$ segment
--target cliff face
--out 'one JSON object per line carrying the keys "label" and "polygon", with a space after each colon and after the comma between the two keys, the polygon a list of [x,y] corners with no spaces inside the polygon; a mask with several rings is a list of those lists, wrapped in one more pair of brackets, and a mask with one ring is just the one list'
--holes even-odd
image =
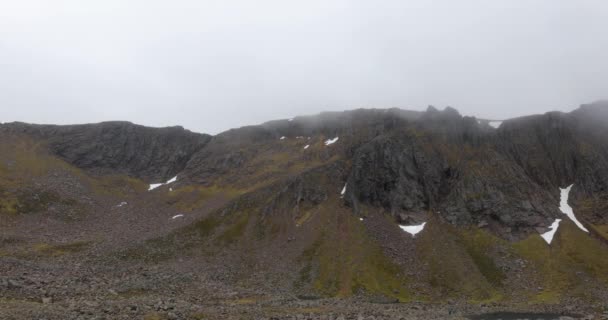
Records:
{"label": "cliff face", "polygon": [[157,128],[146,127],[126,122],[104,122],[106,123],[64,126],[46,125],[32,125],[20,123],[5,124],[0,128],[4,134],[20,134],[29,136],[47,144],[51,152],[75,166],[97,173],[108,173],[125,174],[151,182],[159,182],[166,181],[182,170],[193,154],[203,148],[211,138],[209,135],[199,134],[185,130],[181,127]]}
{"label": "cliff face", "polygon": [[[209,186],[217,184],[227,187],[242,187],[246,185],[259,185],[299,173],[293,168],[326,162],[333,158],[344,160],[342,184],[347,185],[345,200],[358,214],[361,205],[383,208],[401,222],[419,221],[426,211],[435,212],[452,224],[488,226],[501,235],[521,231],[525,234],[547,226],[561,214],[556,205],[559,201],[559,188],[574,184],[571,200],[584,208],[581,213],[592,222],[607,221],[602,200],[608,193],[608,104],[602,102],[581,107],[570,113],[551,112],[546,114],[507,120],[496,129],[472,117],[463,117],[451,107],[441,111],[431,107],[423,113],[398,110],[361,110],[327,113],[230,130],[213,137],[190,132],[180,127],[164,128],[151,128],[120,122],[66,126],[7,124],[2,126],[3,132],[24,134],[45,141],[52,152],[77,167],[99,173],[125,174],[151,182],[163,182],[180,173],[180,180]],[[325,141],[339,137],[334,145],[326,146]]]}

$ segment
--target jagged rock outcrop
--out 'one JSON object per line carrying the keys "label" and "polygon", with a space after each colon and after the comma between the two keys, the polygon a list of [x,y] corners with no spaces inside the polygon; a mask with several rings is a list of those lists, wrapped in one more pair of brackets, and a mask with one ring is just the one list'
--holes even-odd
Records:
{"label": "jagged rock outcrop", "polygon": [[505,235],[521,229],[530,232],[533,228],[546,225],[561,213],[557,210],[555,192],[547,191],[527,176],[525,171],[515,162],[509,160],[497,150],[495,130],[482,127],[472,118],[462,117],[452,108],[441,111],[431,108],[416,122],[378,137],[359,147],[352,160],[352,171],[348,181],[347,201],[357,210],[358,202],[385,208],[399,220],[430,211],[435,212],[451,223],[461,225],[489,225],[497,232]]}

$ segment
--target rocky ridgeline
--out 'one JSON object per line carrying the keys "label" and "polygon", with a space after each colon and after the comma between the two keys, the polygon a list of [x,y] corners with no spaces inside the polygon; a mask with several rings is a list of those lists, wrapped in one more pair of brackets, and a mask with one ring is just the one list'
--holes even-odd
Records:
{"label": "rocky ridgeline", "polygon": [[[349,173],[343,178],[347,183],[345,201],[357,211],[360,204],[385,208],[403,223],[422,221],[426,212],[432,211],[454,224],[488,227],[501,235],[522,234],[544,230],[561,213],[556,205],[559,201],[559,188],[574,184],[571,200],[577,204],[608,195],[608,105],[605,101],[583,106],[570,113],[553,112],[508,120],[496,129],[472,117],[462,117],[453,107],[440,111],[430,106],[426,112],[415,112],[396,109],[380,110],[359,110],[325,113],[316,116],[300,117],[230,130],[212,137],[187,131],[180,127],[151,128],[120,122],[67,126],[31,125],[20,123],[2,125],[3,132],[21,133],[47,141],[53,152],[74,165],[94,172],[127,174],[150,182],[165,181],[179,173],[182,181],[210,184],[230,172],[244,167],[263,150],[271,149],[280,152],[279,137],[341,137],[339,142],[322,156],[326,158],[336,155],[350,162],[350,166],[342,169]],[[592,203],[585,207],[582,219],[594,223],[608,221],[600,206]]]}
{"label": "rocky ridgeline", "polygon": [[182,170],[193,154],[203,148],[212,138],[208,135],[194,133],[179,127],[155,128],[141,126],[126,122],[105,122],[97,124],[71,125],[66,126],[48,125],[34,125],[22,123],[9,123],[1,126],[2,132],[10,134],[20,134],[29,136],[47,143],[51,152],[78,167],[102,174],[106,173],[124,174],[142,179],[148,182],[166,181]]}

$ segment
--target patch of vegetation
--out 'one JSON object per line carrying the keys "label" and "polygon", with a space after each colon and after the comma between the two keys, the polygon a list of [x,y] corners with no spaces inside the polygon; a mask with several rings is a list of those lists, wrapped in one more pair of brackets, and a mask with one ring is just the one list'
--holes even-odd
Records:
{"label": "patch of vegetation", "polygon": [[196,320],[202,320],[207,319],[207,315],[203,313],[198,312],[190,315],[190,318]]}
{"label": "patch of vegetation", "polygon": [[[209,238],[213,235],[214,231],[221,226],[223,222],[221,218],[215,215],[211,215],[187,227],[175,231],[165,236],[160,237],[147,240],[142,244],[116,253],[116,257],[120,259],[134,259],[157,263],[163,261],[173,258],[177,254],[185,254],[190,250],[194,248],[196,243],[199,243],[194,239],[203,240]],[[204,252],[211,253],[212,247],[205,246],[201,248]],[[195,235],[195,238],[190,237]]]}
{"label": "patch of vegetation", "polygon": [[249,222],[249,216],[250,216],[248,212],[239,212],[236,221],[232,225],[228,226],[218,238],[217,240],[226,244],[231,244],[238,240],[244,233],[247,226]]}
{"label": "patch of vegetation", "polygon": [[194,224],[194,228],[200,237],[204,238],[212,234],[213,230],[218,226],[220,225],[221,221],[218,217],[210,216]]}
{"label": "patch of vegetation", "polygon": [[87,179],[91,185],[93,190],[96,194],[123,197],[131,193],[138,193],[147,191],[148,185],[138,179],[124,175],[105,175]]}
{"label": "patch of vegetation", "polygon": [[218,195],[221,195],[228,198],[233,198],[241,194],[241,192],[235,189],[229,188],[222,188],[215,185],[211,186],[189,185],[169,192],[167,199],[168,203],[183,211],[192,211],[203,207],[209,199]]}
{"label": "patch of vegetation", "polygon": [[168,235],[147,240],[144,243],[115,253],[115,256],[120,259],[128,260],[129,259],[142,260],[153,263],[156,263],[167,260],[173,257],[177,254],[184,254],[179,250],[185,247],[185,245],[177,240],[177,235],[174,233]]}
{"label": "patch of vegetation", "polygon": [[0,188],[0,214],[9,214],[13,215],[20,214],[27,214],[39,212],[45,210],[52,204],[61,204],[69,206],[77,205],[76,200],[61,198],[57,193],[45,190],[17,190],[7,191]]}
{"label": "patch of vegetation", "polygon": [[164,320],[168,319],[166,315],[156,312],[151,312],[153,313],[148,313],[142,318],[145,320]]}
{"label": "patch of vegetation", "polygon": [[4,143],[0,144],[0,163],[2,163],[2,172],[7,175],[11,175],[15,177],[25,178],[46,175],[51,171],[60,168],[67,169],[71,166],[61,160],[48,154],[43,144],[35,142],[28,138],[22,137],[15,137],[8,143]]}
{"label": "patch of vegetation", "polygon": [[301,256],[297,261],[305,265],[300,269],[298,278],[294,282],[294,289],[300,289],[312,281],[313,260],[320,248],[324,235],[322,234],[318,239],[313,242],[311,246],[304,250]]}
{"label": "patch of vegetation", "polygon": [[467,252],[483,276],[495,287],[501,287],[506,276],[502,270],[496,266],[496,263],[489,253],[494,247],[498,246],[500,242],[504,242],[482,229],[475,228],[462,233],[462,240]]}
{"label": "patch of vegetation", "polygon": [[608,225],[592,225],[591,227],[595,232],[598,235],[602,238],[606,240],[608,240]]}
{"label": "patch of vegetation", "polygon": [[8,193],[2,192],[0,189],[0,214],[17,215],[19,212],[18,208],[20,207],[20,204],[15,196],[7,194]]}
{"label": "patch of vegetation", "polygon": [[[308,315],[313,314],[326,314],[330,313],[330,307],[323,306],[317,307],[288,307],[266,306],[262,307],[264,315],[270,315],[280,317],[286,316],[293,317],[294,314],[304,314]],[[323,318],[320,315],[319,318]],[[339,316],[337,319],[341,319]]]}
{"label": "patch of vegetation", "polygon": [[293,285],[298,289],[311,282],[316,291],[324,296],[335,297],[344,297],[359,293],[378,294],[395,298],[401,301],[409,301],[412,297],[406,286],[408,281],[399,268],[385,256],[381,248],[368,236],[364,226],[350,213],[326,209],[321,212],[329,214],[328,221],[324,225],[323,232],[315,242],[303,252],[299,260],[303,265],[298,278]]}
{"label": "patch of vegetation", "polygon": [[488,247],[492,244],[492,240],[485,235],[472,233],[468,234],[457,229],[453,226],[445,224],[435,217],[431,216],[425,228],[417,240],[417,255],[425,265],[426,281],[433,289],[434,299],[454,297],[466,297],[473,302],[498,300],[501,296],[500,292],[492,285],[491,281],[499,282],[503,277],[487,253]]}
{"label": "patch of vegetation", "polygon": [[590,277],[604,286],[608,286],[608,247],[600,241],[579,230],[570,220],[564,220],[561,224],[550,246],[538,235],[534,235],[513,245],[517,253],[527,260],[531,261],[541,276],[543,292],[533,296],[532,302],[539,303],[558,303],[565,294],[588,298],[588,292],[583,279]]}
{"label": "patch of vegetation", "polygon": [[604,213],[608,212],[608,192],[601,192],[591,197],[585,198],[577,201],[576,206],[577,210],[576,214],[579,218],[593,223],[600,224],[604,224],[608,223],[608,218],[604,217]]}
{"label": "patch of vegetation", "polygon": [[[21,136],[15,136],[8,142],[4,141],[0,146],[0,212],[18,211],[9,208],[19,205],[30,205],[23,201],[19,202],[18,196],[15,192],[11,195],[2,194],[2,190],[24,190],[39,178],[58,176],[63,177],[69,177],[81,184],[81,186],[99,195],[107,195],[124,197],[130,193],[135,193],[145,191],[147,186],[140,180],[123,175],[91,176],[80,169],[53,155],[48,151],[47,146],[43,143],[33,141],[29,138]],[[46,191],[51,195],[59,196],[56,192]],[[38,193],[43,192],[36,189]]]}
{"label": "patch of vegetation", "polygon": [[306,210],[304,213],[297,217],[296,218],[295,222],[297,226],[300,226],[307,222],[312,216],[313,214],[313,210]]}
{"label": "patch of vegetation", "polygon": [[77,242],[68,243],[62,244],[54,244],[40,243],[33,246],[31,252],[33,255],[49,257],[55,257],[62,256],[68,254],[72,254],[77,253],[83,251],[93,243],[89,241],[79,241]]}

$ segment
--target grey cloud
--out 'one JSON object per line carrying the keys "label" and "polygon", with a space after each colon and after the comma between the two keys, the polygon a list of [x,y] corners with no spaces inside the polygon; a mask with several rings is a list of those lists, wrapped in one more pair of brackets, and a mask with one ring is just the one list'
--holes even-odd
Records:
{"label": "grey cloud", "polygon": [[363,107],[397,107],[420,110],[428,105],[453,106],[464,114],[492,118],[504,118],[553,110],[568,111],[580,104],[607,97],[608,60],[604,57],[608,47],[608,4],[604,1],[520,0],[366,1],[121,1],[20,0],[0,2],[0,121],[22,121],[42,123],[79,123],[121,119],[154,126],[181,125],[194,131],[214,133],[234,127],[303,114]]}

